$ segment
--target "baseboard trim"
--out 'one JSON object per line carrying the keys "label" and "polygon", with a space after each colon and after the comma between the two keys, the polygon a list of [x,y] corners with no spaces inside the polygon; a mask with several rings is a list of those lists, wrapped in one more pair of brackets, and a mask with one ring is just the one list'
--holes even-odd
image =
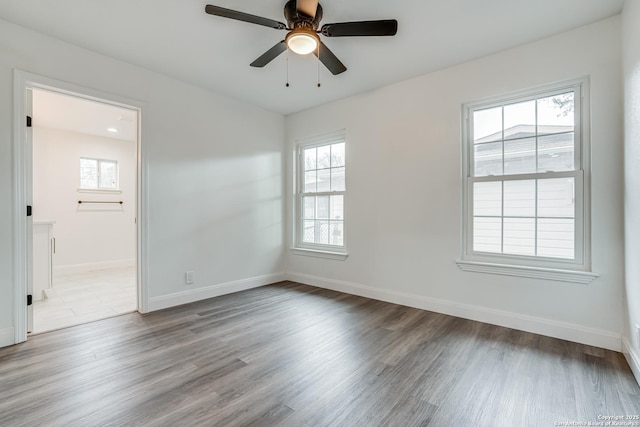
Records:
{"label": "baseboard trim", "polygon": [[0,329],[0,347],[6,347],[12,345],[16,343],[15,338],[15,331],[13,327],[9,327],[9,328]]}
{"label": "baseboard trim", "polygon": [[630,367],[639,386],[640,386],[640,355],[634,349],[630,342],[623,336],[622,340],[623,348],[623,353]]}
{"label": "baseboard trim", "polygon": [[187,290],[157,297],[150,298],[148,307],[149,311],[153,311],[190,303],[218,296],[236,292],[259,287],[267,285],[285,280],[285,274],[281,272],[228,282],[201,288]]}
{"label": "baseboard trim", "polygon": [[133,267],[135,266],[135,259],[124,259],[122,260],[118,260],[101,262],[69,265],[58,265],[54,266],[54,275],[67,274],[75,274],[107,269]]}
{"label": "baseboard trim", "polygon": [[622,338],[621,334],[565,322],[561,322],[547,319],[450,301],[406,293],[373,288],[368,286],[310,275],[301,273],[289,272],[286,279],[309,285],[378,300],[435,312],[537,334],[612,350],[620,352],[622,348]]}

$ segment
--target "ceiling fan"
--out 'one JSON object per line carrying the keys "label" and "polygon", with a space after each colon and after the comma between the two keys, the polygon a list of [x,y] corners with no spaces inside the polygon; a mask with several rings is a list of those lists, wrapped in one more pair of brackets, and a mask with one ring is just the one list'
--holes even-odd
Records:
{"label": "ceiling fan", "polygon": [[323,15],[321,6],[317,0],[288,0],[284,7],[284,14],[287,24],[266,18],[212,5],[206,5],[205,11],[209,14],[278,29],[289,31],[283,40],[272,47],[250,64],[253,67],[263,67],[273,60],[288,48],[295,53],[302,55],[312,53],[335,75],[342,73],[347,69],[343,64],[320,39],[319,34],[328,37],[372,36],[392,36],[396,34],[398,24],[395,19],[385,20],[348,22],[325,24],[318,31],[318,27]]}

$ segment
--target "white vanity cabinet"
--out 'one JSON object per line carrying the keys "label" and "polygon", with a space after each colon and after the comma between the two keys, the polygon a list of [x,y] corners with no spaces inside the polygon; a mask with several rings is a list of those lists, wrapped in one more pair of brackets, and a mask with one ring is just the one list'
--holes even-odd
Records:
{"label": "white vanity cabinet", "polygon": [[53,229],[54,221],[33,221],[33,298],[35,302],[43,299],[44,290],[52,288],[52,277],[54,244]]}

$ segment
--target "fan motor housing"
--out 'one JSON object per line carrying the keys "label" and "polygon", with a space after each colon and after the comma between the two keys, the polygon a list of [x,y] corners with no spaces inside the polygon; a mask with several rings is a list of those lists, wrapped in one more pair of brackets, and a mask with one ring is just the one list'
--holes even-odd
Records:
{"label": "fan motor housing", "polygon": [[284,7],[284,15],[290,28],[294,29],[299,28],[309,28],[316,31],[322,18],[322,8],[320,4],[318,4],[315,16],[313,18],[297,11],[296,0],[289,0]]}

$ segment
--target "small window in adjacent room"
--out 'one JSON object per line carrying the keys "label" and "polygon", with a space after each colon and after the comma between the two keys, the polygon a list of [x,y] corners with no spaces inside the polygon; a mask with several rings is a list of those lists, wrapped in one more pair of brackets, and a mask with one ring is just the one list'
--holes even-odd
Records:
{"label": "small window in adjacent room", "polygon": [[589,196],[588,173],[588,125],[583,102],[587,81],[582,80],[489,101],[464,105],[464,165],[463,260],[523,266],[584,271],[589,271],[589,228],[588,205]]}
{"label": "small window in adjacent room", "polygon": [[345,172],[346,168],[345,153],[345,142],[344,133],[339,136],[334,136],[299,144],[297,151],[297,160],[296,164],[298,173],[297,181],[296,232],[295,248],[329,252],[345,253],[345,226],[344,209],[346,193]]}
{"label": "small window in adjacent room", "polygon": [[80,189],[109,190],[118,190],[118,165],[117,161],[100,159],[86,158],[80,158]]}

